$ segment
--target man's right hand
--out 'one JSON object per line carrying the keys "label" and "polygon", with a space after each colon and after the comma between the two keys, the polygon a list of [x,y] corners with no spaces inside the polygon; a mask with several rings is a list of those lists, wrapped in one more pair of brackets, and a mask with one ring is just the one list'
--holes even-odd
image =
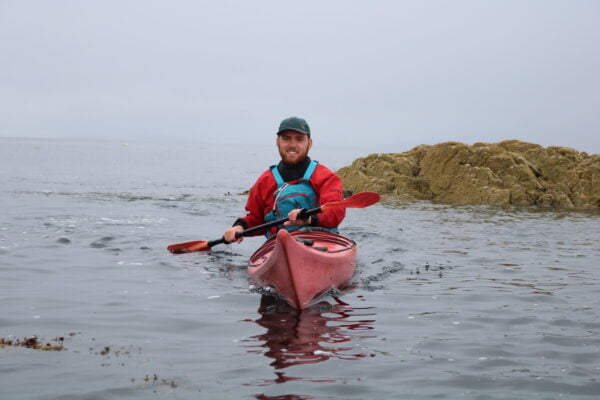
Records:
{"label": "man's right hand", "polygon": [[241,243],[243,240],[243,236],[236,238],[235,234],[238,232],[241,232],[245,229],[240,225],[235,225],[225,231],[223,236],[226,242],[232,243],[233,242]]}

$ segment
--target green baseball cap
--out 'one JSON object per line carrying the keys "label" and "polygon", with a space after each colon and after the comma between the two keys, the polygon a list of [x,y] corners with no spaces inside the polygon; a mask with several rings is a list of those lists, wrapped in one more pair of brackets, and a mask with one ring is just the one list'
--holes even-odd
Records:
{"label": "green baseball cap", "polygon": [[285,119],[281,122],[278,130],[277,135],[280,135],[283,131],[290,130],[296,131],[305,134],[310,138],[311,134],[310,132],[310,128],[308,124],[304,119],[296,117],[292,117]]}

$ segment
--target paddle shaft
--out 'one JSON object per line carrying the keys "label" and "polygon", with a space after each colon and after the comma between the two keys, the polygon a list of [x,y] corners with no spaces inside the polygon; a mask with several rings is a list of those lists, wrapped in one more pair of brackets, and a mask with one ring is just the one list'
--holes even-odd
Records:
{"label": "paddle shaft", "polygon": [[[288,221],[290,219],[286,217],[250,228],[236,233],[236,238],[245,236],[276,226],[280,225]],[[299,215],[299,219],[305,219],[310,216],[320,213],[322,211],[322,207],[316,207],[318,208],[308,209],[309,210],[304,209]],[[223,238],[207,242],[208,247],[212,247],[218,244],[225,244],[229,243]]]}
{"label": "paddle shaft", "polygon": [[[306,219],[310,216],[333,209],[344,208],[364,208],[376,203],[381,197],[375,192],[361,192],[350,197],[339,201],[324,204],[319,207],[311,209],[302,209],[298,216],[299,219]],[[223,238],[211,241],[195,241],[176,244],[168,246],[167,249],[173,253],[181,253],[197,251],[206,251],[216,244],[229,243]],[[241,231],[236,233],[235,237],[238,238],[258,232],[287,222],[290,218],[283,218]]]}

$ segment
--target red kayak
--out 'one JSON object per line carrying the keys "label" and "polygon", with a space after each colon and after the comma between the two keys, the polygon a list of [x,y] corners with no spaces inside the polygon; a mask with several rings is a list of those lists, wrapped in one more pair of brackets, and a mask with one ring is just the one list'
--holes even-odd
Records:
{"label": "red kayak", "polygon": [[356,270],[356,258],[357,250],[355,242],[338,234],[322,230],[307,228],[290,232],[282,228],[274,238],[267,240],[250,258],[248,268],[250,280],[255,284],[261,287],[271,287],[279,296],[296,309],[303,309],[315,303],[323,295],[332,289],[342,289],[349,284]]}

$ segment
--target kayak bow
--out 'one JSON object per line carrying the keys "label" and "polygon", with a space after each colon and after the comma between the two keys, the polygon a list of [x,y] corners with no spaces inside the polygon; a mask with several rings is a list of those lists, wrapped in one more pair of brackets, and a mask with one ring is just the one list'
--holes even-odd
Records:
{"label": "kayak bow", "polygon": [[272,287],[279,296],[296,309],[304,309],[314,303],[323,295],[333,289],[342,289],[349,284],[356,270],[356,257],[357,251],[355,242],[340,235],[329,231],[312,228],[306,228],[290,232],[284,229],[280,230],[275,237],[268,240],[252,255],[249,261],[248,270],[250,280],[255,284],[261,287]]}

